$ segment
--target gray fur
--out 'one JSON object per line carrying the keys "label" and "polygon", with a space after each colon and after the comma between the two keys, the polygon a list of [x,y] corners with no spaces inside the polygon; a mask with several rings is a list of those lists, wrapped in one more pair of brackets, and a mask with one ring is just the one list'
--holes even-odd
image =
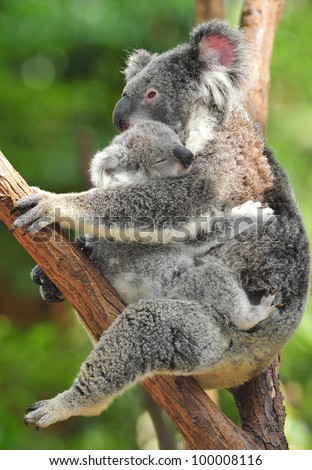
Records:
{"label": "gray fur", "polygon": [[[15,207],[28,211],[16,220],[14,228],[26,227],[33,232],[53,221],[61,222],[62,217],[72,217],[74,226],[78,217],[83,217],[89,233],[114,236],[127,228],[133,239],[139,240],[148,220],[152,235],[149,241],[154,242],[166,223],[166,242],[175,241],[177,247],[184,247],[195,256],[200,255],[205,271],[206,292],[214,292],[209,304],[202,303],[201,291],[197,300],[167,299],[142,299],[129,305],[103,336],[83,366],[73,386],[67,391],[50,400],[39,402],[30,409],[25,421],[43,427],[77,414],[95,414],[106,408],[115,396],[134,383],[157,372],[194,375],[206,387],[234,387],[262,372],[293,334],[299,323],[305,306],[309,285],[309,252],[308,239],[286,175],[260,137],[240,104],[241,86],[247,65],[243,60],[244,43],[241,35],[222,22],[213,22],[198,27],[191,45],[183,45],[155,57],[125,84],[123,107],[116,107],[115,119],[124,129],[143,120],[157,120],[170,126],[178,133],[181,143],[197,154],[191,170],[185,177],[154,180],[134,185],[117,186],[110,189],[94,188],[83,193],[57,194],[43,192],[21,199]],[[248,200],[260,201],[274,210],[276,218],[274,224],[251,228],[243,237],[232,238],[209,249],[208,217],[217,211],[224,212]],[[258,304],[266,292],[275,291],[275,300],[285,306],[277,310],[247,333],[239,330],[227,318],[227,307],[221,299],[235,299],[236,285],[243,288],[253,304]],[[213,42],[202,39],[219,34],[225,36],[232,49],[221,51],[222,60],[218,62],[219,50],[206,50]],[[202,226],[198,222],[204,213],[206,220]],[[192,283],[191,268],[188,272],[188,280]],[[181,215],[186,221],[181,231]],[[149,97],[149,90],[158,92]],[[234,60],[227,59],[233,52]],[[251,172],[256,177],[246,177]]]}
{"label": "gray fur", "polygon": [[135,125],[122,134],[116,136],[110,145],[96,154],[92,160],[90,169],[91,181],[95,187],[101,187],[106,188],[119,184],[133,184],[140,183],[154,179],[173,177],[186,175],[190,170],[190,165],[186,166],[174,155],[174,149],[176,145],[182,145],[178,136],[171,128],[160,122],[150,121],[146,121]]}
{"label": "gray fur", "polygon": [[129,56],[126,62],[126,66],[123,72],[127,81],[129,80],[143,69],[150,61],[154,56],[155,58],[157,54],[151,54],[151,53],[147,51],[142,49],[138,49],[138,50],[132,52]]}
{"label": "gray fur", "polygon": [[[158,298],[196,300],[204,304],[222,302],[224,314],[237,328],[248,330],[269,316],[275,310],[271,306],[273,296],[264,297],[259,305],[252,306],[242,288],[230,276],[226,276],[228,284],[223,285],[221,300],[219,291],[206,291],[207,281],[218,277],[221,268],[217,262],[206,264],[199,258],[194,257],[192,251],[187,252],[174,245],[161,245],[130,243],[113,243],[103,238],[88,241],[92,248],[91,259],[101,270],[103,274],[112,284],[127,305],[143,298],[154,299]],[[123,184],[139,185],[145,181],[186,175],[190,170],[190,166],[184,167],[174,155],[174,146],[180,143],[178,136],[171,128],[157,121],[145,121],[134,125],[128,130],[114,138],[110,146],[97,153],[92,160],[90,168],[91,180],[94,186],[106,189]],[[210,235],[210,244],[205,243],[205,252],[217,243],[226,227],[227,239],[239,235],[260,221],[259,210],[265,224],[273,212],[269,209],[259,209],[257,204],[247,203],[242,206],[234,208],[218,220],[220,227],[214,224],[214,236]],[[237,232],[234,230],[235,222],[240,221]]]}

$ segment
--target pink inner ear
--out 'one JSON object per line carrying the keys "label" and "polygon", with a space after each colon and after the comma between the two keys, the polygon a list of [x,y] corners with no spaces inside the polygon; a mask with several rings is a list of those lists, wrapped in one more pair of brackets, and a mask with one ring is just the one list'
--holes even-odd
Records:
{"label": "pink inner ear", "polygon": [[228,38],[224,36],[210,36],[202,39],[199,45],[200,53],[204,56],[206,55],[205,52],[207,49],[212,49],[217,52],[219,56],[219,60],[220,64],[226,67],[231,67],[233,62],[234,56],[233,46]]}

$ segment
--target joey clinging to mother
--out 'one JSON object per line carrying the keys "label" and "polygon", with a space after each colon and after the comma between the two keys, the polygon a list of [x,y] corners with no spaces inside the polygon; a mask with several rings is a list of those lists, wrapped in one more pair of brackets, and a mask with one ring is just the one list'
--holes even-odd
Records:
{"label": "joey clinging to mother", "polygon": [[[142,183],[141,188],[113,188],[109,193],[97,188],[80,194],[58,195],[46,192],[37,194],[24,201],[24,205],[33,208],[14,223],[15,228],[27,225],[30,232],[55,221],[60,222],[63,217],[71,219],[74,226],[78,218],[83,218],[88,233],[105,234],[105,227],[109,227],[112,222],[111,214],[114,213],[114,223],[121,207],[140,230],[140,221],[135,219],[139,213],[142,219],[149,217],[154,221],[155,234],[166,217],[170,223],[182,216],[187,217],[194,223],[199,212],[209,219],[214,210],[222,212],[249,200],[263,202],[266,193],[272,187],[273,175],[266,159],[263,155],[263,142],[244,111],[241,103],[242,87],[245,83],[248,70],[245,47],[242,33],[231,29],[225,22],[215,21],[195,29],[191,36],[190,44],[182,45],[162,54],[151,54],[140,50],[130,56],[125,72],[127,81],[122,98],[116,107],[112,117],[121,130],[146,120],[160,121],[172,127],[184,145],[196,155],[192,171],[176,187],[165,181]],[[162,204],[155,198],[155,194],[162,194]],[[197,227],[191,227],[192,236],[196,236]]]}
{"label": "joey clinging to mother", "polygon": [[[207,388],[238,386],[262,372],[292,335],[299,323],[306,303],[309,281],[309,254],[308,239],[292,192],[285,173],[267,148],[244,109],[241,98],[248,71],[245,42],[242,34],[221,21],[212,21],[193,29],[189,43],[158,55],[139,50],[130,56],[125,72],[127,81],[121,101],[116,106],[113,118],[122,131],[145,120],[159,121],[172,127],[182,142],[195,156],[191,170],[181,178],[164,178],[135,184],[117,185],[110,188],[96,187],[82,193],[56,194],[44,192],[22,198],[15,207],[26,211],[14,223],[15,228],[27,227],[33,233],[50,222],[60,222],[62,217],[70,217],[74,222],[82,216],[87,232],[104,235],[111,224],[120,232],[126,223],[121,214],[130,215],[136,233],[145,228],[140,220],[153,220],[151,243],[155,242],[163,220],[173,222],[169,233],[174,237],[178,229],[174,222],[182,215],[187,217],[186,226],[189,239],[175,244],[199,256],[214,275],[205,279],[207,292],[215,292],[211,303],[203,303],[198,299],[142,299],[129,305],[103,335],[85,363],[72,386],[66,391],[49,400],[39,401],[30,408],[25,421],[42,428],[71,416],[97,414],[129,386],[157,372],[192,375]],[[198,232],[197,217],[209,219],[215,213],[227,211],[249,200],[258,201],[273,209],[277,220],[269,226],[262,226],[260,230],[250,229],[247,236],[240,240],[233,238],[205,252],[205,233]],[[284,305],[283,310],[277,308],[265,319],[248,332],[242,332],[233,325],[228,316],[228,306],[224,302],[224,285],[233,285],[228,294],[233,302],[240,303],[240,286],[253,305],[259,304],[265,293],[274,288],[276,302]],[[57,218],[54,208],[60,209]],[[123,212],[115,219],[121,207]]]}
{"label": "joey clinging to mother", "polygon": [[[206,290],[206,281],[216,274],[215,270],[200,259],[196,259],[192,253],[180,249],[175,245],[129,243],[112,243],[104,238],[99,239],[85,235],[82,239],[78,240],[78,244],[111,283],[126,304],[130,304],[142,298],[157,298],[197,300],[203,303],[211,303],[216,292]],[[181,144],[178,136],[170,127],[158,121],[142,121],[115,137],[109,146],[96,153],[91,161],[90,170],[91,180],[95,187],[100,187],[107,190],[118,185],[138,185],[143,182],[168,178],[184,177],[190,172],[194,156],[188,149]],[[204,247],[206,252],[221,241],[239,235],[257,224],[272,222],[274,218],[273,211],[269,208],[260,208],[261,203],[249,201],[217,217],[218,227],[214,224],[209,244]],[[227,306],[228,319],[241,329],[248,330],[269,316],[275,309],[271,306],[274,297],[265,295],[259,305],[252,306],[244,292],[238,284],[230,280],[224,286],[223,304]],[[61,293],[47,277],[38,265],[32,272],[32,278],[40,287],[41,296],[46,300],[58,303],[61,299]],[[232,290],[236,292],[235,298],[227,293]],[[126,230],[121,241],[127,241]]]}

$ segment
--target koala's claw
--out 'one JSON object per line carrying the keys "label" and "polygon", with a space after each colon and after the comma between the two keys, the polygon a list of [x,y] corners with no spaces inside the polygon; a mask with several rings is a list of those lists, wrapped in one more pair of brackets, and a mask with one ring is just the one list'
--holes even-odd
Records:
{"label": "koala's claw", "polygon": [[13,222],[11,230],[26,228],[23,234],[38,232],[48,225],[50,225],[54,220],[53,213],[54,215],[54,205],[50,199],[49,195],[53,197],[52,193],[48,193],[44,191],[39,191],[39,192],[22,197],[15,205],[11,211],[11,215],[18,211],[22,214]]}
{"label": "koala's claw", "polygon": [[37,205],[40,199],[40,197],[39,193],[37,194],[32,194],[24,196],[20,199],[18,200],[14,206],[11,211],[11,215],[18,211],[22,213],[23,213],[29,210]]}
{"label": "koala's claw", "polygon": [[34,425],[37,430],[47,427],[59,421],[67,419],[74,414],[72,407],[68,400],[68,392],[64,392],[51,399],[38,401],[32,405],[26,410],[26,414],[24,418],[24,423],[27,425]]}
{"label": "koala's claw", "polygon": [[37,402],[36,402],[28,407],[26,410],[26,413],[29,413],[36,410],[40,407],[44,405],[45,403],[49,401],[50,400],[41,400]]}
{"label": "koala's claw", "polygon": [[27,228],[25,230],[22,234],[22,236],[24,236],[31,232],[33,229],[33,224],[31,225]]}
{"label": "koala's claw", "polygon": [[35,427],[38,431],[41,427],[45,427],[52,423],[49,417],[48,413],[45,412],[45,409],[49,402],[49,400],[42,400],[35,403],[27,408],[25,417],[24,418],[24,422],[27,426],[31,425],[35,425]]}
{"label": "koala's claw", "polygon": [[280,310],[284,310],[285,308],[285,304],[281,303],[279,303],[275,305],[275,309],[276,308]]}
{"label": "koala's claw", "polygon": [[92,246],[91,244],[87,242],[86,238],[84,235],[80,235],[75,241],[76,245],[88,258],[91,256],[92,252]]}
{"label": "koala's claw", "polygon": [[61,291],[57,287],[46,275],[40,266],[37,265],[31,272],[31,278],[36,284],[40,286],[40,293],[43,299],[48,302],[61,302],[65,300],[62,296]]}
{"label": "koala's claw", "polygon": [[264,319],[270,316],[275,310],[275,305],[273,305],[273,300],[274,302],[275,295],[264,295],[261,300],[260,303],[260,307],[264,314],[265,314],[266,311],[266,316],[264,316]]}
{"label": "koala's claw", "polygon": [[66,299],[62,297],[61,298],[62,294],[56,287],[55,293],[47,292],[42,286],[39,290],[42,297],[45,301],[52,303],[59,303],[64,301]]}
{"label": "koala's claw", "polygon": [[38,201],[33,197],[38,195],[32,194],[23,197],[17,201],[17,202],[11,210],[10,213],[12,215],[18,211],[21,213],[23,213],[34,207],[38,204]]}

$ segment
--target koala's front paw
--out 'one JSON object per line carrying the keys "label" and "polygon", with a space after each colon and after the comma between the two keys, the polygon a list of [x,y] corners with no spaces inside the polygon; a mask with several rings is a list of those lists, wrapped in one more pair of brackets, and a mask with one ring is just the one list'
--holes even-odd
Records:
{"label": "koala's front paw", "polygon": [[31,273],[31,278],[34,282],[40,286],[40,293],[43,299],[48,302],[61,302],[65,300],[62,296],[61,292],[54,283],[50,280],[41,267],[37,265],[33,269]]}
{"label": "koala's front paw", "polygon": [[84,235],[80,235],[75,241],[77,248],[83,252],[89,259],[92,253],[92,246]]}
{"label": "koala's front paw", "polygon": [[274,215],[274,210],[269,207],[263,207],[260,202],[247,201],[239,206],[236,206],[231,209],[230,214],[231,217],[238,217],[249,218],[263,224],[272,223],[276,218],[275,213]]}
{"label": "koala's front paw", "polygon": [[274,210],[269,207],[260,207],[258,210],[258,218],[262,218],[259,220],[261,220],[263,224],[270,224],[274,222],[276,218],[276,216],[274,212]]}
{"label": "koala's front paw", "polygon": [[38,429],[47,427],[54,423],[68,419],[72,414],[68,405],[68,400],[66,399],[68,392],[64,392],[51,399],[39,401],[30,406],[26,411],[24,421],[26,425],[34,425]]}
{"label": "koala's front paw", "polygon": [[22,214],[14,222],[12,226],[12,231],[18,228],[26,228],[24,233],[37,232],[41,230],[55,221],[55,210],[56,206],[54,197],[57,195],[44,191],[38,190],[37,193],[22,197],[15,205],[11,212],[12,214],[19,210]]}
{"label": "koala's front paw", "polygon": [[266,293],[262,298],[259,304],[251,306],[249,313],[250,314],[243,319],[240,325],[240,329],[247,330],[253,328],[263,321],[271,317],[274,313],[278,312],[278,309],[281,304],[274,305],[273,302],[276,295],[272,294]]}

